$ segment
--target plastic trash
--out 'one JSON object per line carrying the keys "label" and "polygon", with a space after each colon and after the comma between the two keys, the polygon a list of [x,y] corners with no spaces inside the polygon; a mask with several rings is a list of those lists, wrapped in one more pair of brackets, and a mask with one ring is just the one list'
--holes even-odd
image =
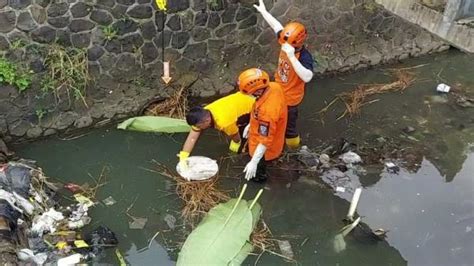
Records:
{"label": "plastic trash", "polygon": [[4,200],[0,200],[0,216],[10,223],[9,226],[12,227],[11,229],[15,228],[17,224],[17,221],[21,219],[18,218],[21,216],[21,213],[12,207],[8,202]]}
{"label": "plastic trash", "polygon": [[80,220],[70,221],[68,223],[68,228],[71,229],[77,229],[81,228],[90,223],[92,219],[90,217],[84,216],[79,219]]}
{"label": "plastic trash", "polygon": [[338,187],[340,186],[336,187],[336,192],[339,192],[344,193],[345,192],[345,188],[343,187]]}
{"label": "plastic trash", "polygon": [[73,193],[83,192],[83,188],[81,186],[74,183],[66,183],[64,186],[65,189],[67,189]]}
{"label": "plastic trash", "polygon": [[351,151],[349,151],[340,156],[340,160],[341,158],[343,162],[347,164],[354,164],[361,163],[362,161],[361,157],[357,154]]}
{"label": "plastic trash", "polygon": [[277,240],[278,245],[282,254],[283,255],[288,258],[291,259],[295,258],[294,257],[294,255],[290,242],[286,240]]}
{"label": "plastic trash", "polygon": [[5,190],[11,193],[15,192],[24,198],[29,198],[29,193],[31,181],[32,172],[33,168],[25,164],[16,162],[9,162],[5,169],[4,169],[0,175],[0,186]]}
{"label": "plastic trash", "polygon": [[167,224],[168,226],[171,230],[175,229],[176,225],[175,225],[177,220],[176,219],[173,215],[167,214],[166,214],[164,218],[164,220]]}
{"label": "plastic trash", "polygon": [[81,254],[74,254],[67,257],[63,258],[62,258],[57,261],[57,265],[59,266],[74,265],[80,262],[83,257],[83,255]]}
{"label": "plastic trash", "polygon": [[398,166],[392,162],[386,162],[385,164],[386,168],[389,173],[398,173],[400,169],[399,166]]}
{"label": "plastic trash", "polygon": [[90,199],[86,197],[81,194],[74,194],[74,197],[76,201],[88,208],[94,205],[94,202],[90,200]]}
{"label": "plastic trash", "polygon": [[49,256],[45,253],[38,253],[35,255],[33,251],[30,249],[25,249],[27,248],[17,251],[17,256],[20,261],[32,261],[37,265],[43,265],[46,261],[48,257]]}
{"label": "plastic trash", "polygon": [[449,92],[451,88],[450,86],[443,83],[442,83],[438,85],[436,89],[439,92],[445,93],[449,93]]}
{"label": "plastic trash", "polygon": [[56,228],[57,222],[63,220],[64,218],[63,214],[53,209],[55,208],[51,208],[46,212],[44,213],[40,216],[35,217],[34,222],[33,220],[33,225],[31,228],[32,232],[37,234],[41,236],[45,231],[52,232],[53,234],[56,230]]}
{"label": "plastic trash", "polygon": [[325,154],[322,154],[319,156],[319,160],[322,166],[327,166],[328,169],[330,164],[330,159],[329,155]]}
{"label": "plastic trash", "polygon": [[111,206],[115,204],[116,203],[115,199],[114,199],[110,196],[108,197],[102,201],[106,206]]}
{"label": "plastic trash", "polygon": [[136,217],[132,217],[133,221],[131,222],[129,222],[129,228],[132,229],[143,229],[145,226],[148,220],[148,218]]}
{"label": "plastic trash", "polygon": [[218,166],[216,161],[211,159],[207,157],[199,156],[192,156],[187,159],[188,169],[181,169],[180,163],[176,167],[177,172],[184,178],[189,181],[194,180],[196,181],[201,180],[205,180],[213,177],[217,174],[218,170]]}
{"label": "plastic trash", "polygon": [[316,167],[320,164],[319,157],[317,154],[313,153],[309,150],[307,146],[302,146],[299,152],[298,160],[303,163],[306,167]]}
{"label": "plastic trash", "polygon": [[87,235],[85,239],[90,245],[92,249],[92,253],[96,256],[97,256],[102,253],[105,247],[112,247],[117,245],[118,241],[116,237],[114,232],[111,231],[108,227],[104,226],[99,226],[88,235]]}

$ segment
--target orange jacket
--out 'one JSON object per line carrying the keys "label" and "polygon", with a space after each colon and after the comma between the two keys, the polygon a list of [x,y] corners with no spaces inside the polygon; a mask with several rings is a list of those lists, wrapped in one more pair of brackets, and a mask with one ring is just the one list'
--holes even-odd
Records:
{"label": "orange jacket", "polygon": [[280,85],[275,82],[270,82],[269,86],[265,92],[255,103],[251,113],[249,135],[248,139],[250,156],[253,156],[255,150],[259,143],[264,144],[267,148],[265,155],[265,160],[272,160],[278,158],[281,154],[284,147],[286,126],[287,122],[287,106],[284,93]]}
{"label": "orange jacket", "polygon": [[[298,76],[294,69],[285,52],[281,51],[279,57],[278,67],[275,76],[275,81],[279,83],[283,88],[286,99],[288,106],[295,106],[299,104],[302,100],[304,95],[305,85],[304,81]],[[300,59],[301,52],[296,52],[295,55],[297,59]]]}

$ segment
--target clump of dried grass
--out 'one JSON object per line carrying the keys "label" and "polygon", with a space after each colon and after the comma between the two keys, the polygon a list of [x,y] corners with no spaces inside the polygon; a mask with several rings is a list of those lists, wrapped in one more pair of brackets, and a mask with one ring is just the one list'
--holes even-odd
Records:
{"label": "clump of dried grass", "polygon": [[157,162],[156,161],[157,168],[157,172],[164,176],[171,178],[176,182],[176,194],[183,200],[184,204],[181,214],[185,221],[191,224],[191,225],[198,220],[198,218],[207,213],[213,207],[222,202],[229,200],[230,198],[224,191],[218,190],[217,186],[218,176],[212,178],[208,180],[198,181],[187,181],[178,174],[172,171],[167,167]]}
{"label": "clump of dried grass", "polygon": [[154,116],[164,116],[181,119],[184,119],[186,114],[187,108],[187,87],[184,86],[174,92],[171,96],[161,101],[154,103],[147,107],[144,113],[145,115]]}
{"label": "clump of dried grass", "polygon": [[373,95],[399,91],[402,92],[408,88],[415,80],[415,78],[413,74],[405,70],[395,70],[394,73],[396,80],[390,83],[382,84],[367,84],[359,85],[354,91],[341,93],[337,95],[335,99],[319,112],[320,114],[327,112],[330,107],[338,101],[342,101],[345,105],[346,109],[343,114],[339,116],[338,120],[342,118],[348,114],[351,116],[359,114],[362,107],[368,104],[378,101],[378,100],[367,101],[367,98]]}
{"label": "clump of dried grass", "polygon": [[272,238],[273,236],[269,228],[266,223],[262,220],[261,220],[255,229],[252,233],[250,237],[250,241],[253,246],[261,252],[264,252],[268,250],[272,250],[275,248],[276,244],[274,239]]}

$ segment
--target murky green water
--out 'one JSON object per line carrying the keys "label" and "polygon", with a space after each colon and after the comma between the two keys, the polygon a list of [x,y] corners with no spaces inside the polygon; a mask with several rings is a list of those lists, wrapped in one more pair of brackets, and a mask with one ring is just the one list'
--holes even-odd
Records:
{"label": "murky green water", "polygon": [[[376,142],[378,138],[395,139],[401,148],[412,151],[416,166],[393,175],[383,169],[383,163],[367,165],[365,175],[350,171],[336,178],[330,174],[324,174],[323,179],[346,187],[346,192],[342,193],[316,184],[322,182],[320,177],[302,177],[295,181],[295,172],[282,171],[265,185],[265,191],[260,201],[264,211],[263,216],[276,238],[290,241],[300,265],[474,265],[474,259],[474,178],[474,108],[462,108],[455,104],[453,98],[437,94],[435,90],[437,83],[458,84],[470,94],[474,95],[474,58],[457,52],[448,53],[410,61],[399,67],[420,66],[411,70],[417,77],[416,83],[402,94],[395,93],[374,97],[381,100],[365,107],[358,118],[335,120],[344,108],[338,105],[324,117],[323,125],[317,112],[338,93],[354,88],[355,84],[391,81],[384,69],[365,71],[345,76],[315,80],[309,87],[301,112],[300,126],[305,144],[313,148],[325,143],[331,143],[342,137],[360,145]],[[163,220],[167,213],[179,217],[180,202],[173,193],[172,183],[168,179],[148,170],[154,168],[153,159],[173,167],[185,135],[165,136],[118,131],[114,129],[92,130],[82,138],[67,141],[54,138],[18,147],[17,151],[20,156],[37,160],[48,175],[64,181],[79,183],[94,181],[88,176],[97,177],[103,168],[107,169],[107,184],[99,190],[98,200],[111,196],[118,202],[112,206],[99,205],[92,210],[93,223],[87,230],[99,224],[106,225],[116,232],[120,242],[119,248],[132,265],[173,265],[176,253],[173,242],[182,240],[182,225],[171,231]],[[346,238],[346,249],[338,254],[334,249],[333,240],[347,212],[353,188],[364,186],[358,209],[363,221],[373,229],[382,228],[389,231],[386,241],[374,243],[352,235]],[[194,153],[216,158],[227,154],[227,144],[213,132],[201,139]],[[245,161],[237,160],[232,164],[229,160],[220,174],[227,176],[221,186],[237,191],[244,182],[235,178],[243,168]],[[132,230],[128,228],[129,217],[124,213],[131,206],[129,215],[149,218],[144,230]],[[258,259],[258,265],[283,265],[288,263],[276,256],[265,254]],[[251,189],[246,196],[250,199],[260,187],[250,182]],[[410,135],[404,134],[401,129],[409,125],[417,130]],[[112,252],[102,261],[117,264],[115,256]],[[149,240],[157,231],[161,232],[148,250]],[[252,255],[247,262],[252,265],[258,258]]]}

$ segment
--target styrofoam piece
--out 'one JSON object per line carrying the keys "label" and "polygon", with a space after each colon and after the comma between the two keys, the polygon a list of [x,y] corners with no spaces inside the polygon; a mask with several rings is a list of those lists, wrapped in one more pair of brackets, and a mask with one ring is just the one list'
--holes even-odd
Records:
{"label": "styrofoam piece", "polygon": [[447,93],[449,92],[451,88],[450,86],[443,83],[439,84],[437,87],[437,91],[440,92]]}
{"label": "styrofoam piece", "polygon": [[181,163],[176,166],[177,173],[184,178],[189,181],[193,180],[194,181],[205,180],[215,176],[218,172],[218,166],[216,161],[204,156],[192,156],[187,159],[187,169],[181,169]]}

